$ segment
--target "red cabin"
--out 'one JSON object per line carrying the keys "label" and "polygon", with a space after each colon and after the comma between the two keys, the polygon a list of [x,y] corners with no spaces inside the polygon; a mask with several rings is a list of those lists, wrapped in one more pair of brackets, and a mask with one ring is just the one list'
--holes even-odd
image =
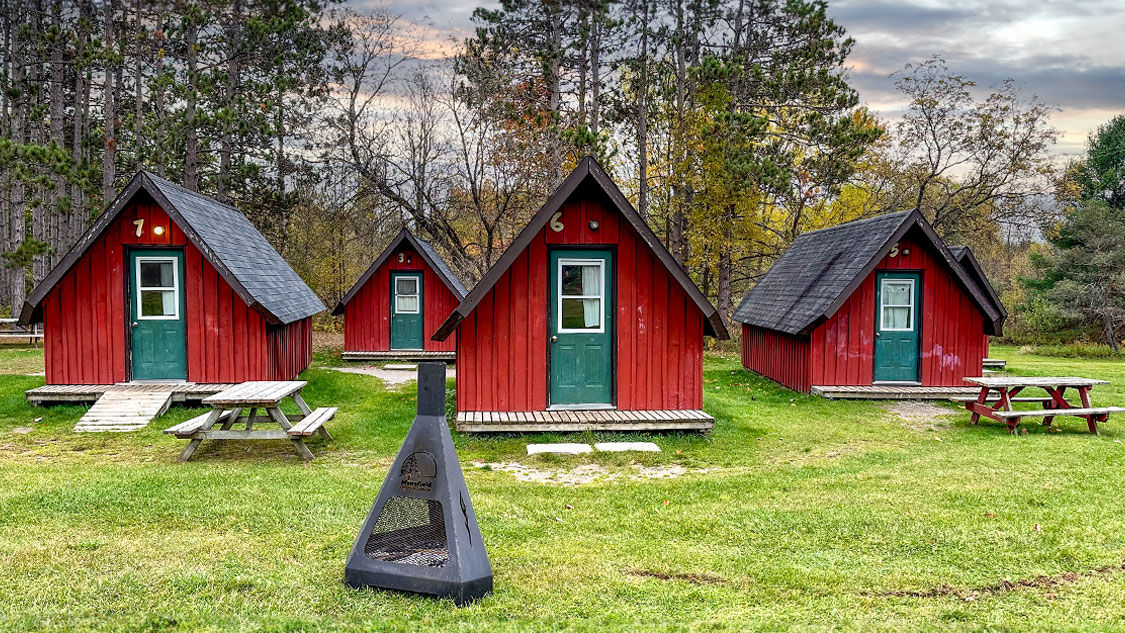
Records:
{"label": "red cabin", "polygon": [[[861,397],[865,393],[925,396],[929,388],[965,386],[964,376],[981,376],[989,335],[1000,335],[1006,312],[984,277],[970,275],[918,211],[905,211],[802,234],[748,294],[734,313],[734,320],[742,323],[742,366],[798,391]],[[885,385],[885,389],[830,389],[842,387],[867,387]]]}
{"label": "red cabin", "polygon": [[132,381],[185,381],[197,383],[233,383],[254,380],[291,380],[311,362],[311,316],[325,309],[322,303],[240,211],[143,171],[138,173],[63,259],[32,292],[21,313],[20,323],[43,322],[45,337],[46,381],[48,385],[100,385]]}
{"label": "red cabin", "polygon": [[470,432],[609,429],[614,430],[711,429],[715,420],[701,410],[703,336],[728,338],[722,319],[595,160],[585,157],[433,336],[444,341],[457,331],[457,429]]}
{"label": "red cabin", "polygon": [[454,359],[456,355],[456,340],[436,341],[430,338],[452,310],[466,295],[466,288],[432,246],[403,228],[335,307],[333,315],[344,315],[345,333],[344,360],[425,359]]}

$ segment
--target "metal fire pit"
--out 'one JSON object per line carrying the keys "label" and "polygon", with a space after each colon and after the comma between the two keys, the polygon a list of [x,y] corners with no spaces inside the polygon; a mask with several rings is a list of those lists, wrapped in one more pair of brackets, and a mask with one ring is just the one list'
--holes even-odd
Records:
{"label": "metal fire pit", "polygon": [[429,362],[419,365],[417,415],[372,508],[354,544],[345,569],[345,583],[352,587],[374,587],[420,593],[452,598],[459,607],[485,595],[492,590],[492,572],[462,473],[445,419],[445,363]]}

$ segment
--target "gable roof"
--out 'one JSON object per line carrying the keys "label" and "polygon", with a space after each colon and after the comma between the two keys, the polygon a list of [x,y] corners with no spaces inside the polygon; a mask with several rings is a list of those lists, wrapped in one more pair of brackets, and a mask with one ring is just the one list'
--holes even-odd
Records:
{"label": "gable roof", "polygon": [[991,284],[971,249],[966,246],[950,246],[950,251],[977,285],[991,302],[994,308],[1006,319],[1008,314],[1000,298]]}
{"label": "gable roof", "polygon": [[435,273],[442,282],[454,295],[458,301],[463,300],[467,291],[460,279],[455,275],[444,260],[430,244],[420,239],[404,227],[388,245],[333,309],[332,315],[342,314],[346,305],[370,279],[400,245],[404,241],[410,244],[422,257],[426,263]]}
{"label": "gable roof", "polygon": [[103,234],[139,191],[146,191],[184,232],[188,239],[216,269],[244,302],[274,324],[287,324],[313,315],[326,309],[317,296],[239,210],[192,191],[145,171],[140,171],[59,263],[34,290],[26,301],[20,316],[20,323],[41,319],[39,305],[48,293]]}
{"label": "gable roof", "polygon": [[628,201],[602,167],[592,156],[585,156],[547,201],[537,212],[497,261],[435,332],[431,339],[438,341],[444,341],[477,305],[545,226],[553,214],[586,182],[594,182],[606,196],[613,206],[638,234],[705,317],[704,333],[722,340],[728,339],[729,335],[717,310],[706,298]]}
{"label": "gable roof", "polygon": [[918,210],[887,214],[806,233],[798,237],[754,288],[749,291],[733,314],[734,321],[791,334],[806,334],[835,313],[896,243],[912,228],[923,235],[985,317],[985,330],[991,334],[999,333],[1005,315],[998,312]]}

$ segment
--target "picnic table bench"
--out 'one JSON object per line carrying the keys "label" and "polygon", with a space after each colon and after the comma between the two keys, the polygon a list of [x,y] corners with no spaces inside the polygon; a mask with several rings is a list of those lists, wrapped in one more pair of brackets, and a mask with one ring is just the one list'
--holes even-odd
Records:
{"label": "picnic table bench", "polygon": [[[166,429],[163,433],[190,440],[180,457],[180,461],[188,461],[203,440],[290,440],[301,457],[306,460],[313,460],[313,455],[305,443],[305,438],[318,434],[327,441],[332,439],[324,424],[338,412],[336,407],[311,409],[299,392],[307,385],[307,381],[252,381],[238,384],[202,400],[203,404],[211,406],[211,411]],[[285,414],[281,409],[281,402],[291,398],[299,410],[300,414]],[[255,424],[278,424],[280,428],[255,428]],[[234,429],[235,425],[244,425],[244,429]],[[257,409],[263,409],[264,415],[258,415]]]}
{"label": "picnic table bench", "polygon": [[[1091,403],[1089,392],[1092,387],[1110,383],[1104,380],[1075,377],[1050,377],[987,376],[983,377],[966,377],[965,381],[981,386],[981,390],[976,399],[964,401],[966,408],[972,412],[971,422],[975,425],[982,416],[1005,423],[1010,433],[1015,434],[1022,417],[1042,417],[1045,425],[1050,426],[1055,416],[1074,416],[1086,419],[1090,433],[1097,433],[1097,423],[1107,421],[1110,414],[1125,412],[1125,407],[1094,407]],[[1012,404],[1017,402],[1040,402],[1043,410],[1013,410]],[[1039,388],[1047,392],[1048,397],[1018,397],[1019,392],[1027,388]],[[1065,397],[1068,388],[1076,389],[1081,407]]]}

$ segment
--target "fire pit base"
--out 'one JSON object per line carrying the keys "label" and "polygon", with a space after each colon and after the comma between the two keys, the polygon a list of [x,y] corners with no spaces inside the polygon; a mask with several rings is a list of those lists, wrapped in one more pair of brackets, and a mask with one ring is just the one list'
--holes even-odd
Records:
{"label": "fire pit base", "polygon": [[355,588],[374,587],[450,598],[460,607],[488,594],[492,588],[492,571],[444,415],[445,403],[445,364],[421,363],[419,370],[418,414],[381,488],[377,499],[354,544],[345,569],[345,584]]}

